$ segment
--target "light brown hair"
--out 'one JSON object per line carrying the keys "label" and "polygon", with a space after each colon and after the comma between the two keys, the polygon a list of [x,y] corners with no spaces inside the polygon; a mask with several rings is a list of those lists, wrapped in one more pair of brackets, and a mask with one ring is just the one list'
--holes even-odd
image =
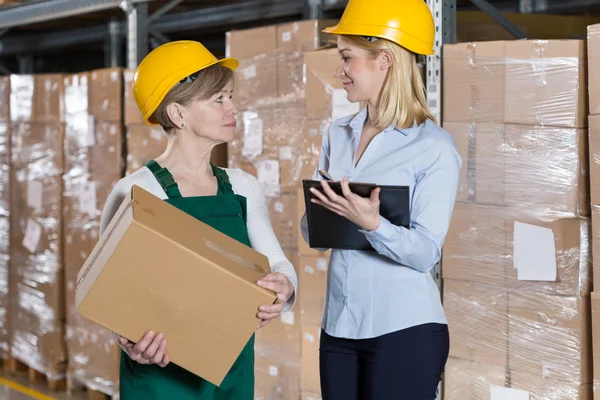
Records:
{"label": "light brown hair", "polygon": [[233,70],[217,64],[199,71],[195,76],[191,82],[185,82],[176,84],[167,94],[149,120],[159,124],[167,134],[171,134],[176,127],[171,120],[167,112],[167,106],[173,103],[177,103],[185,106],[195,101],[206,100],[218,93],[233,79]]}
{"label": "light brown hair", "polygon": [[385,80],[377,104],[377,116],[370,116],[378,128],[383,129],[394,126],[400,129],[412,127],[415,122],[419,125],[429,119],[436,122],[427,104],[425,87],[421,73],[418,66],[416,55],[393,42],[383,39],[378,39],[372,42],[360,36],[350,35],[342,35],[343,39],[350,44],[367,51],[372,58],[376,58],[384,49],[390,51],[394,59]]}

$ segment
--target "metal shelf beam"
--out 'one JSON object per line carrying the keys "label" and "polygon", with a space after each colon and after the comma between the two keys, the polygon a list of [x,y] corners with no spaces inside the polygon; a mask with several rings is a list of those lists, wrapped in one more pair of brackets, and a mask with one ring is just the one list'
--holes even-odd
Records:
{"label": "metal shelf beam", "polygon": [[[32,3],[28,3],[0,9],[0,29],[9,28],[54,20],[116,8],[120,7],[122,0],[45,0]],[[134,3],[143,3],[156,0],[130,0]]]}

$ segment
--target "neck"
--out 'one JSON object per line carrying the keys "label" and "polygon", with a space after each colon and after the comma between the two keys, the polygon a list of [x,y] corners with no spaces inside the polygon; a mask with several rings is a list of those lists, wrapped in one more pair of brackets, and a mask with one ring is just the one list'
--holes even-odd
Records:
{"label": "neck", "polygon": [[375,117],[377,114],[377,104],[375,101],[369,100],[368,104],[367,105],[367,118],[365,122],[365,125],[371,126],[372,124],[374,127],[374,121]]}
{"label": "neck", "polygon": [[178,132],[169,138],[166,151],[159,158],[159,163],[170,170],[174,175],[190,175],[198,179],[212,178],[213,174],[210,164],[211,153],[216,143],[206,139],[192,135],[187,135],[182,132]]}

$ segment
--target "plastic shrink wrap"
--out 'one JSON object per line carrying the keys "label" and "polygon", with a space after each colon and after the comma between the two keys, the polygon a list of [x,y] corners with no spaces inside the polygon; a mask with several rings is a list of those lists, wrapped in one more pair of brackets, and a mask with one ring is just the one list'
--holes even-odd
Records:
{"label": "plastic shrink wrap", "polygon": [[10,81],[7,76],[0,79],[0,359],[7,359],[10,353],[9,348],[10,337],[9,333],[10,309],[11,299],[9,295],[9,264],[10,260],[9,247],[9,216],[10,192],[9,188],[10,176],[10,135],[9,112]]}
{"label": "plastic shrink wrap", "polygon": [[349,103],[339,82],[333,75],[340,59],[336,49],[320,49],[330,38],[321,32],[324,26],[333,25],[333,21],[309,20],[227,33],[227,55],[240,59],[240,66],[236,73],[233,100],[239,110],[236,138],[228,144],[228,164],[230,168],[240,168],[256,177],[268,202],[273,229],[286,255],[296,268],[301,282],[295,308],[256,332],[256,399],[320,398],[318,359],[318,348],[321,316],[323,307],[328,255],[308,248],[300,234],[299,222],[304,210],[304,200],[301,188],[302,179],[311,179],[319,159],[323,136],[332,119],[358,111],[358,106]]}
{"label": "plastic shrink wrap", "polygon": [[443,251],[442,268],[444,283],[443,299],[451,335],[450,359],[447,365],[445,398],[450,399],[487,399],[503,392],[518,393],[532,399],[591,399],[592,382],[590,293],[591,289],[591,235],[588,154],[587,59],[585,41],[559,40],[525,41],[463,43],[444,47],[444,128],[452,134],[463,159],[457,202]]}
{"label": "plastic shrink wrap", "polygon": [[12,343],[12,356],[34,370],[47,376],[49,381],[63,380],[65,374],[67,357],[64,339],[65,310],[64,305],[64,284],[62,226],[62,199],[63,145],[64,132],[63,115],[64,88],[62,75],[12,75],[10,101],[12,137],[11,141],[10,242],[10,291],[12,302],[10,334]]}
{"label": "plastic shrink wrap", "polygon": [[69,354],[68,379],[70,389],[82,386],[113,396],[118,394],[119,348],[111,332],[78,314],[75,307],[75,289],[77,282],[77,275],[98,239],[99,235],[101,211],[111,190],[123,174],[123,142],[120,111],[121,107],[122,70],[118,69],[108,69],[73,75],[65,76],[65,151],[64,198],[64,235],[65,249],[64,253],[67,313],[66,340]]}

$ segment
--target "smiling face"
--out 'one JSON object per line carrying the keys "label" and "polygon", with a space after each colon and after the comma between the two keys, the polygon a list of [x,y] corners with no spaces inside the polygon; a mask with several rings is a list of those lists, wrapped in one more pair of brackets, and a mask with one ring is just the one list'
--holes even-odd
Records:
{"label": "smiling face", "polygon": [[169,114],[172,118],[181,122],[184,126],[182,131],[207,139],[214,142],[222,143],[231,141],[235,137],[236,123],[235,116],[239,113],[231,98],[233,91],[233,82],[229,81],[221,91],[207,99],[191,101],[188,105],[180,108],[175,105],[170,105]]}
{"label": "smiling face", "polygon": [[388,70],[390,66],[389,53],[379,51],[375,52],[363,49],[351,44],[341,36],[338,36],[337,46],[340,54],[341,60],[339,65],[335,72],[335,76],[342,81],[342,84],[347,93],[348,100],[352,102],[358,102],[369,101],[376,104],[387,75]]}

